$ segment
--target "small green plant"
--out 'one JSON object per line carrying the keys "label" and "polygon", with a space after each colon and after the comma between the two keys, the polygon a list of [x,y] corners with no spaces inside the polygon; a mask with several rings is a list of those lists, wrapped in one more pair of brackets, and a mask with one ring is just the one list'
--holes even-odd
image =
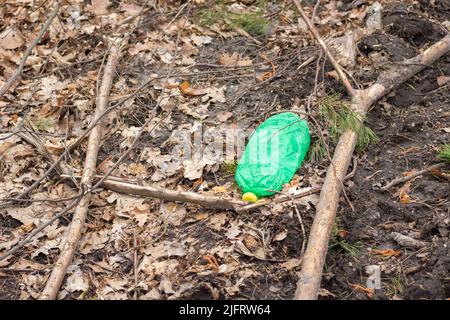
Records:
{"label": "small green plant", "polygon": [[236,28],[240,28],[251,34],[256,35],[263,35],[267,34],[268,30],[268,23],[267,19],[263,16],[263,12],[260,8],[258,11],[251,13],[243,14],[239,14],[229,13],[229,19],[231,22],[231,26]]}
{"label": "small green plant", "polygon": [[257,1],[257,9],[255,12],[240,14],[229,12],[220,0],[215,6],[211,8],[205,9],[200,12],[200,23],[203,25],[210,26],[221,21],[225,22],[232,28],[240,28],[253,35],[263,35],[267,33],[269,24],[268,20],[264,16],[263,8],[267,1]]}
{"label": "small green plant", "polygon": [[33,122],[37,130],[38,129],[40,131],[45,131],[53,127],[54,125],[54,124],[53,120],[46,118],[42,118],[38,117],[33,119]]}
{"label": "small green plant", "polygon": [[315,141],[309,149],[307,156],[308,161],[314,162],[318,162],[323,159],[326,153],[326,149],[325,142],[320,137],[319,139]]}
{"label": "small green plant", "polygon": [[391,279],[390,278],[390,282],[386,290],[386,295],[390,297],[393,297],[402,293],[404,289],[403,286],[400,276],[401,275],[398,275]]}
{"label": "small green plant", "polygon": [[348,105],[342,101],[339,94],[332,94],[322,99],[319,105],[319,111],[321,116],[324,121],[328,122],[331,137],[336,140],[342,133],[349,129],[350,129],[358,133],[358,137],[356,147],[358,152],[362,152],[369,144],[378,142],[379,140],[375,133],[368,127],[364,125],[364,118],[356,112],[352,111]]}
{"label": "small green plant", "polygon": [[352,244],[350,244],[347,240],[343,239],[340,239],[339,233],[342,232],[343,229],[341,221],[339,218],[336,218],[336,221],[333,227],[329,246],[329,250],[338,247],[342,249],[345,252],[351,257],[354,259],[359,255],[362,246],[359,242]]}
{"label": "small green plant", "polygon": [[238,163],[236,160],[232,160],[234,161],[226,161],[222,163],[221,167],[221,171],[225,173],[230,175],[234,175],[235,174]]}
{"label": "small green plant", "polygon": [[200,12],[200,23],[205,26],[210,26],[216,23],[225,17],[225,12],[224,12],[218,8],[212,9],[214,8],[207,8],[209,9],[205,9]]}
{"label": "small green plant", "polygon": [[438,156],[440,160],[441,160],[447,163],[450,163],[450,144],[445,144],[440,147],[440,148]]}

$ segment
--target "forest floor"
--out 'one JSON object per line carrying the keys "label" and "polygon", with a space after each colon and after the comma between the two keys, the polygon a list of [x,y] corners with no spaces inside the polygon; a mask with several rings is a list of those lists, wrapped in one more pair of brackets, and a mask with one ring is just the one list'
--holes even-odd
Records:
{"label": "forest floor", "polygon": [[[66,198],[78,195],[78,180],[63,178],[56,169],[29,195],[30,199],[54,199],[59,201],[4,203],[30,186],[88,126],[94,112],[100,72],[108,52],[108,39],[129,36],[118,63],[110,98],[113,103],[133,92],[147,80],[153,79],[131,99],[107,115],[98,160],[97,174],[105,173],[132,144],[134,136],[146,120],[150,121],[138,143],[111,176],[143,184],[239,200],[242,196],[234,180],[235,163],[244,144],[237,135],[249,133],[271,115],[292,109],[306,115],[316,153],[310,153],[290,184],[282,190],[289,192],[322,185],[334,148],[333,124],[318,111],[325,101],[348,101],[348,96],[290,1],[233,1],[71,0],[63,2],[57,16],[28,58],[22,76],[0,100],[0,255],[67,205]],[[318,194],[240,214],[183,203],[126,195],[99,188],[93,194],[83,235],[58,297],[62,299],[291,299],[294,294],[303,251],[314,216]],[[353,177],[345,181],[325,267],[319,299],[446,299],[450,297],[449,275],[450,257],[450,187],[447,166],[385,191],[379,189],[395,178],[440,162],[437,155],[440,146],[450,141],[450,55],[446,55],[372,106],[365,123],[379,137],[355,153],[352,167]],[[414,56],[443,37],[449,31],[450,5],[449,1],[382,1],[383,29],[359,38],[354,62],[342,62],[355,84],[367,88],[388,63],[397,63]],[[0,263],[0,299],[37,299],[60,252],[63,235],[73,215],[71,211],[45,229],[20,250]],[[52,1],[5,1],[0,7],[0,88],[4,85],[17,68],[26,46],[33,41],[52,10]],[[329,1],[320,1],[314,21],[324,39],[339,38],[358,28],[365,28],[372,1]],[[63,160],[74,176],[82,174],[87,142],[83,142]],[[374,290],[367,287],[367,266],[380,266],[382,287]],[[420,241],[421,245],[413,248],[393,241],[393,231]],[[302,1],[306,12],[312,17],[315,1]],[[230,137],[239,144],[222,156]],[[196,154],[199,138],[201,159],[195,162],[186,153]],[[39,142],[30,145],[29,136]]]}

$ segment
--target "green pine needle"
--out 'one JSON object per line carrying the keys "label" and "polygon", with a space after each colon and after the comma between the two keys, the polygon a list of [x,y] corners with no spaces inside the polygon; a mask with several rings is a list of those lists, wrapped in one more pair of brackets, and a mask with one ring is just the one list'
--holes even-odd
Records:
{"label": "green pine needle", "polygon": [[326,149],[325,142],[320,137],[318,140],[314,142],[312,146],[309,149],[307,159],[312,162],[320,162],[324,157],[326,153]]}
{"label": "green pine needle", "polygon": [[364,118],[357,113],[352,111],[347,104],[342,102],[339,94],[331,94],[322,100],[320,103],[319,109],[322,119],[328,122],[330,135],[333,139],[337,140],[340,135],[347,130],[351,129],[353,131],[357,132],[358,136],[356,147],[359,152],[363,151],[369,144],[378,142],[379,140],[375,133],[368,127],[364,125]]}

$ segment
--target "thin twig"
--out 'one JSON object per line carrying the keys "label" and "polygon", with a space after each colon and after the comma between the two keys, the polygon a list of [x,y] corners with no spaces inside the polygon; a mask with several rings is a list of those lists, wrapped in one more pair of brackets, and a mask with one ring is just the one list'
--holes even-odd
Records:
{"label": "thin twig", "polygon": [[134,230],[133,235],[134,256],[133,262],[134,280],[134,292],[133,296],[134,300],[137,300],[138,298],[137,287],[138,289],[138,256],[137,241],[136,230]]}
{"label": "thin twig", "polygon": [[73,201],[72,201],[72,202],[60,212],[54,216],[49,220],[42,224],[27,235],[24,239],[20,241],[13,247],[0,256],[0,261],[1,261],[7,258],[15,253],[20,249],[27,244],[38,234],[48,226],[68,212],[77,205],[80,200],[81,200],[81,196]]}
{"label": "thin twig", "polygon": [[28,47],[21,59],[19,66],[16,71],[5,84],[0,90],[0,98],[6,93],[11,86],[22,73],[23,69],[28,58],[34,48],[41,39],[51,24],[54,18],[56,17],[60,7],[60,2],[61,1],[57,0],[51,13],[46,22],[34,40]]}
{"label": "thin twig", "polygon": [[443,163],[439,163],[430,166],[422,170],[421,170],[400,178],[397,178],[393,180],[380,189],[380,190],[385,191],[394,186],[411,180],[426,173],[430,172],[436,169],[444,167],[447,164]]}
{"label": "thin twig", "polygon": [[94,57],[79,61],[74,62],[64,66],[58,67],[57,67],[46,73],[38,75],[32,76],[34,75],[28,75],[22,72],[22,76],[26,78],[34,80],[43,78],[48,76],[56,72],[57,72],[74,67],[74,66],[89,63],[95,61],[101,57],[102,57],[106,54],[102,53],[95,56]]}
{"label": "thin twig", "polygon": [[322,49],[325,53],[328,59],[335,69],[338,75],[349,94],[353,97],[356,93],[355,89],[352,86],[346,75],[343,71],[341,67],[330,52],[327,46],[320,35],[318,31],[303,9],[299,1],[300,0],[292,0],[297,8],[298,11],[306,23],[308,28],[315,38]]}

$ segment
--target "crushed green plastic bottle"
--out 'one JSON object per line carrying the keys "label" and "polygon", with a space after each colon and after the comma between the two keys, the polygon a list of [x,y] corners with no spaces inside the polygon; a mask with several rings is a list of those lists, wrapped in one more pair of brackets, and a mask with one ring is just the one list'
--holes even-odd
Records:
{"label": "crushed green plastic bottle", "polygon": [[289,182],[300,166],[305,156],[310,145],[310,136],[307,122],[291,112],[286,112],[270,117],[259,126],[252,135],[238,164],[235,175],[237,183],[244,193],[243,201],[255,202],[258,198],[271,195],[281,190],[283,185]]}

